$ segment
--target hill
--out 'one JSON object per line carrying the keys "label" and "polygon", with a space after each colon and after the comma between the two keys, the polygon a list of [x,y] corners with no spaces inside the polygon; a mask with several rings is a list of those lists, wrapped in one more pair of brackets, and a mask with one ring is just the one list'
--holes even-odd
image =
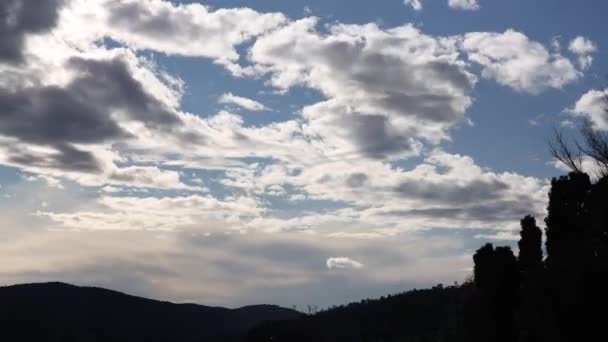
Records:
{"label": "hill", "polygon": [[253,327],[267,320],[280,320],[299,318],[302,314],[293,310],[271,305],[260,305],[231,309],[190,304],[177,304],[143,298],[101,288],[76,286],[63,283],[38,283],[0,287],[0,335],[8,341],[46,341],[77,342],[146,341],[152,342],[171,341],[239,341],[240,337]]}
{"label": "hill", "polygon": [[248,341],[255,342],[271,341],[276,342],[325,342],[342,341],[346,342],[369,341],[467,341],[465,323],[467,304],[474,294],[474,285],[467,283],[463,285],[444,287],[439,285],[430,289],[416,290],[372,300],[367,300],[336,307],[311,315],[292,320],[263,323],[249,332]]}

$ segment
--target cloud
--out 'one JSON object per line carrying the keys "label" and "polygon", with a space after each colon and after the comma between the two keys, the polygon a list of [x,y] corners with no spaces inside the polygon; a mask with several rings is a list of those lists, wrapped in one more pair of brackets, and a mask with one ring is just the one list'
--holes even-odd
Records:
{"label": "cloud", "polygon": [[[381,157],[411,154],[418,138],[438,142],[447,137],[445,130],[464,120],[464,112],[473,103],[469,94],[477,78],[466,70],[466,64],[458,59],[456,41],[452,39],[438,39],[424,34],[409,24],[384,31],[375,24],[359,25],[349,25],[337,24],[330,27],[327,34],[316,31],[317,19],[307,18],[289,24],[258,38],[249,53],[249,59],[257,69],[270,74],[270,83],[279,90],[285,91],[295,86],[305,86],[319,91],[327,100],[304,107],[302,113],[307,122],[305,128],[310,135],[323,137],[328,144],[329,150],[337,155],[361,153],[373,157]],[[366,133],[368,125],[374,133]],[[377,141],[368,141],[372,135]],[[366,132],[361,131],[361,127],[366,127]]]}
{"label": "cloud", "polygon": [[516,241],[520,240],[520,238],[519,234],[515,234],[512,232],[498,232],[494,234],[480,234],[473,236],[477,239],[482,239],[500,241]]}
{"label": "cloud", "polygon": [[[582,170],[592,177],[592,179],[597,179],[601,178],[602,172],[602,167],[592,158],[588,156],[583,156],[582,161]],[[553,166],[557,170],[564,173],[568,173],[572,171],[571,168],[566,165],[562,162],[556,159],[554,159],[547,164]]]}
{"label": "cloud", "polygon": [[448,3],[449,7],[456,9],[465,10],[476,10],[480,9],[480,6],[477,0],[448,0]]}
{"label": "cloud", "polygon": [[[461,270],[470,264],[470,256],[461,252],[462,241],[441,237],[401,236],[390,239],[380,239],[370,243],[332,239],[321,241],[314,237],[300,235],[296,233],[273,237],[266,234],[213,234],[209,236],[192,232],[174,233],[139,231],[37,231],[0,240],[0,247],[3,263],[0,272],[3,284],[43,281],[51,279],[85,285],[103,286],[136,295],[180,302],[192,302],[233,307],[251,304],[252,300],[286,306],[312,304],[322,306],[345,303],[369,296],[384,295],[388,292],[395,292],[463,279],[467,274]],[[357,255],[376,267],[363,267],[354,272],[340,272],[336,269],[328,272],[324,255]],[[350,283],[350,291],[343,291],[344,283]],[[29,258],[23,258],[23,251],[28,251]]]}
{"label": "cloud", "polygon": [[326,265],[328,269],[357,269],[362,268],[365,266],[361,263],[346,257],[331,257],[326,260]]}
{"label": "cloud", "polygon": [[261,103],[251,99],[245,97],[237,96],[231,93],[224,93],[218,100],[219,103],[226,104],[231,104],[236,105],[245,109],[252,111],[261,111],[270,110],[266,106]]}
{"label": "cloud", "polygon": [[590,40],[582,36],[578,36],[571,41],[568,48],[572,53],[584,55],[585,54],[589,54],[597,51],[596,45]]}
{"label": "cloud", "polygon": [[597,46],[590,40],[582,36],[578,36],[571,41],[568,47],[569,51],[578,56],[578,60],[580,68],[585,69],[589,68],[593,61],[593,57],[590,55],[597,51]]}
{"label": "cloud", "polygon": [[545,114],[544,113],[540,113],[542,114],[537,115],[532,118],[528,120],[529,125],[534,126],[538,126],[545,121],[546,121],[547,118]]}
{"label": "cloud", "polygon": [[178,171],[162,170],[156,167],[130,166],[129,167],[119,168],[112,170],[104,184],[126,185],[135,187],[180,190],[179,189],[200,191],[205,190],[204,188],[189,186],[182,183]]}
{"label": "cloud", "polygon": [[508,30],[503,33],[480,32],[468,33],[463,36],[462,47],[471,61],[481,65],[483,78],[495,80],[499,83],[521,92],[536,94],[548,88],[560,89],[564,86],[577,80],[582,76],[581,72],[577,70],[570,60],[557,53],[551,53],[541,44],[531,40],[524,34],[513,30]]}
{"label": "cloud", "polygon": [[120,58],[108,59],[87,59],[74,57],[68,60],[66,65],[76,76],[64,86],[55,85],[39,86],[17,86],[13,89],[0,88],[0,104],[5,110],[0,119],[0,134],[15,141],[12,147],[8,148],[8,162],[27,166],[62,170],[100,172],[102,167],[96,157],[83,146],[89,145],[111,143],[131,138],[133,135],[124,128],[123,121],[130,120],[139,122],[148,129],[169,130],[181,121],[170,108],[145,89],[140,81],[133,77],[126,61]]}
{"label": "cloud", "polygon": [[423,8],[421,0],[404,0],[404,4],[407,5],[411,6],[414,10],[419,11]]}
{"label": "cloud", "polygon": [[244,224],[253,218],[260,215],[263,211],[253,199],[244,197],[221,200],[210,196],[195,195],[172,197],[132,197],[103,195],[88,209],[71,213],[47,212],[37,212],[38,216],[48,218],[57,224],[57,228],[81,230],[119,230],[178,231],[195,227],[199,230],[216,231],[227,231],[244,229]]}
{"label": "cloud", "polygon": [[236,47],[252,38],[277,27],[286,21],[286,17],[280,13],[272,13],[262,14],[248,8],[220,9],[214,11],[201,4],[174,4],[168,1],[157,0],[145,1],[126,0],[120,1],[108,0],[105,6],[107,14],[106,31],[102,33],[135,49],[148,49],[170,54],[205,57],[224,63],[237,61],[239,57]]}
{"label": "cloud", "polygon": [[24,59],[23,50],[24,42],[28,35],[44,32],[49,30],[55,26],[57,22],[59,10],[64,0],[51,0],[40,2],[25,0],[3,0],[0,4],[0,63],[4,62],[13,63],[20,62]]}
{"label": "cloud", "polygon": [[606,110],[607,100],[606,90],[590,90],[579,98],[572,108],[567,109],[566,112],[572,115],[585,117],[590,120],[596,129],[608,130],[608,111]]}

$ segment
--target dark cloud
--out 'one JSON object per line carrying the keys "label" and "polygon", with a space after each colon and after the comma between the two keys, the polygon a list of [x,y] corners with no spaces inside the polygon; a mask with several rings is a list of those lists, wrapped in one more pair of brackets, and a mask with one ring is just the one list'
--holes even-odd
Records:
{"label": "dark cloud", "polygon": [[71,83],[68,90],[73,93],[95,102],[103,108],[122,110],[132,119],[140,121],[152,128],[164,128],[179,123],[180,119],[164,105],[145,91],[142,84],[132,76],[127,64],[120,59],[107,60],[94,60],[78,58],[72,58],[68,64],[83,74]]}
{"label": "dark cloud", "polygon": [[396,132],[391,126],[387,117],[379,115],[353,115],[343,119],[343,125],[351,129],[354,140],[359,146],[360,151],[369,157],[380,159],[385,158],[392,154],[413,150],[410,137],[404,136],[401,132]]}
{"label": "dark cloud", "polygon": [[12,162],[33,166],[75,170],[97,170],[97,164],[93,155],[75,148],[72,144],[88,144],[112,141],[119,141],[129,136],[119,125],[112,113],[119,112],[133,120],[140,121],[150,128],[160,130],[170,129],[180,122],[179,118],[162,103],[144,90],[142,84],[133,77],[126,63],[118,58],[111,60],[93,60],[74,58],[67,65],[80,74],[64,88],[53,86],[44,86],[20,88],[9,90],[0,88],[0,134],[28,144],[50,146],[58,152],[53,155],[34,155],[30,153],[18,154],[24,150],[14,149],[10,158]]}
{"label": "dark cloud", "polygon": [[0,113],[0,134],[17,138],[22,141],[35,144],[50,145],[65,143],[94,143],[118,137],[124,134],[120,128],[105,111],[107,107],[79,94],[71,86],[66,89],[53,86],[21,89],[16,91],[9,91],[0,89],[0,105],[3,109]]}
{"label": "dark cloud", "polygon": [[456,114],[456,102],[462,99],[452,93],[438,92],[436,88],[436,82],[440,82],[452,89],[456,89],[464,95],[472,90],[474,83],[462,67],[455,63],[432,61],[419,65],[411,65],[400,58],[379,53],[373,53],[361,56],[358,60],[355,69],[345,69],[349,64],[344,62],[344,58],[349,59],[349,53],[344,52],[341,60],[337,55],[330,59],[336,60],[331,64],[346,74],[350,73],[353,80],[357,82],[357,87],[369,94],[377,94],[367,100],[374,105],[383,110],[401,115],[412,116],[433,122],[452,123],[460,118]]}
{"label": "dark cloud", "polygon": [[89,152],[80,150],[69,144],[61,144],[54,147],[55,151],[52,153],[44,153],[36,152],[17,147],[12,147],[7,150],[7,160],[12,163],[33,167],[49,169],[57,169],[86,172],[96,172],[100,170],[99,163],[93,154]]}
{"label": "dark cloud", "polygon": [[525,200],[519,201],[505,200],[468,206],[456,203],[454,207],[442,208],[438,207],[432,208],[405,210],[397,210],[384,212],[383,215],[391,216],[412,217],[429,217],[447,219],[472,220],[481,221],[510,221],[517,220],[526,215],[531,214],[537,214],[532,212],[535,204],[532,200]]}
{"label": "dark cloud", "polygon": [[141,33],[146,35],[160,38],[164,38],[183,33],[185,28],[179,27],[189,21],[181,21],[171,20],[172,14],[167,8],[162,8],[156,13],[152,12],[145,4],[136,2],[123,3],[115,2],[110,5],[111,7],[109,22],[111,25],[120,27],[127,28],[132,32]]}
{"label": "dark cloud", "polygon": [[457,203],[477,203],[481,201],[487,201],[501,198],[505,191],[509,189],[509,185],[498,180],[485,181],[483,180],[475,180],[469,183],[461,185],[459,184],[453,184],[422,182],[413,180],[402,183],[394,189],[400,196],[410,198],[450,204]]}
{"label": "dark cloud", "polygon": [[434,94],[408,94],[403,92],[393,91],[386,91],[384,95],[377,100],[378,104],[384,108],[396,112],[401,112],[406,114],[419,116],[426,120],[434,122],[451,122],[455,120],[453,105],[454,97],[450,95]]}
{"label": "dark cloud", "polygon": [[2,0],[0,3],[0,62],[6,62],[13,63],[23,61],[23,48],[24,40],[26,35],[44,32],[52,28],[56,25],[58,17],[58,12],[64,0]]}

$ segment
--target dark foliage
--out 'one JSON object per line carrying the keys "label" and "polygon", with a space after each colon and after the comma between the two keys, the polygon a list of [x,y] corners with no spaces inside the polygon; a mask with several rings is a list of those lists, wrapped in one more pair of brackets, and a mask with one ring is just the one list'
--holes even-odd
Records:
{"label": "dark foliage", "polygon": [[509,247],[497,247],[495,250],[492,244],[486,244],[477,251],[473,257],[475,265],[474,267],[475,283],[477,290],[470,304],[473,310],[468,313],[467,327],[473,341],[511,341],[515,335],[515,310],[517,302],[519,283],[519,267],[515,256]]}
{"label": "dark foliage", "polygon": [[518,242],[519,252],[518,260],[521,270],[524,271],[535,269],[542,261],[543,254],[542,249],[542,231],[536,224],[535,218],[529,215],[520,221],[521,229],[521,240]]}
{"label": "dark foliage", "polygon": [[367,300],[333,308],[297,320],[265,323],[250,332],[248,340],[254,342],[271,341],[285,341],[289,342],[312,341],[319,342],[344,341],[467,341],[460,338],[465,335],[464,322],[465,305],[474,291],[472,284],[468,283],[464,285],[444,287],[440,285],[424,290],[415,290],[375,300]]}
{"label": "dark foliage", "polygon": [[576,261],[586,250],[583,245],[588,227],[589,210],[584,204],[588,193],[591,187],[591,182],[588,175],[580,172],[571,172],[570,174],[552,180],[552,184],[549,199],[548,215],[545,221],[547,226],[546,230],[547,240],[546,244],[548,256],[548,263],[563,266],[570,265],[575,267]]}

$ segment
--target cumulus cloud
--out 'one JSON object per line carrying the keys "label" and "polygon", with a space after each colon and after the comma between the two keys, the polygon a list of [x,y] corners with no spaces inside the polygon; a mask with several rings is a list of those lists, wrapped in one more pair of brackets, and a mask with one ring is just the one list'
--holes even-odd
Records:
{"label": "cumulus cloud", "polygon": [[232,104],[243,108],[252,111],[264,111],[269,109],[266,106],[259,102],[245,97],[235,95],[231,93],[224,93],[218,100],[218,102],[224,104]]}
{"label": "cumulus cloud", "polygon": [[240,57],[235,47],[250,39],[283,24],[288,19],[281,13],[271,13],[263,14],[248,8],[220,9],[214,11],[202,4],[174,4],[168,1],[158,0],[145,1],[127,0],[107,0],[105,7],[107,12],[106,19],[107,31],[103,33],[136,49],[149,49],[171,54],[207,57],[223,63],[236,61]]}
{"label": "cumulus cloud", "polygon": [[607,95],[606,90],[590,90],[579,98],[572,108],[568,109],[567,112],[576,116],[583,116],[590,120],[596,129],[608,130],[608,112],[606,108]]}
{"label": "cumulus cloud", "polygon": [[569,50],[574,53],[583,55],[584,54],[589,54],[597,51],[596,45],[590,40],[582,36],[578,36],[571,41],[569,45]]}
{"label": "cumulus cloud", "polygon": [[85,146],[109,143],[127,139],[134,136],[121,125],[125,121],[136,121],[149,129],[169,130],[181,121],[169,107],[147,91],[140,82],[134,78],[126,62],[119,58],[105,60],[74,58],[67,60],[66,67],[73,72],[76,76],[64,86],[54,85],[30,86],[17,86],[12,89],[0,88],[0,103],[5,110],[0,119],[0,134],[13,141],[12,146],[7,146],[6,162],[27,167],[42,168],[70,171],[101,172],[103,167],[100,160]]}
{"label": "cumulus cloud", "polygon": [[457,9],[466,10],[478,10],[480,7],[478,0],[448,0],[448,3],[449,7]]}
{"label": "cumulus cloud", "polygon": [[333,161],[308,165],[300,170],[293,170],[277,165],[261,167],[251,172],[233,172],[226,175],[230,181],[223,183],[230,187],[236,187],[250,193],[264,194],[274,183],[306,195],[306,201],[324,201],[337,204],[338,209],[297,216],[291,219],[254,221],[251,225],[268,228],[272,232],[299,230],[304,229],[333,237],[370,236],[385,236],[397,233],[437,228],[448,229],[489,229],[507,230],[517,226],[518,219],[529,213],[542,216],[546,206],[548,183],[543,180],[511,173],[499,173],[479,167],[471,157],[451,154],[436,150],[415,167],[406,170],[388,165],[380,161],[362,159]]}
{"label": "cumulus cloud", "polygon": [[332,269],[357,269],[365,267],[362,263],[346,257],[331,257],[326,260],[326,267],[331,270]]}
{"label": "cumulus cloud", "polygon": [[549,52],[543,45],[528,38],[525,34],[512,30],[508,30],[503,33],[477,32],[465,34],[462,40],[462,48],[467,53],[469,60],[478,64],[482,67],[482,77],[495,80],[501,84],[508,86],[518,91],[536,94],[548,88],[560,89],[564,86],[577,80],[581,77],[581,72],[574,66],[570,60],[559,54]]}
{"label": "cumulus cloud", "polygon": [[590,67],[593,61],[593,57],[591,55],[597,51],[597,46],[590,40],[582,36],[578,36],[571,41],[568,47],[569,51],[578,56],[579,65],[582,69],[586,69]]}
{"label": "cumulus cloud", "polygon": [[[384,31],[375,24],[359,25],[333,25],[327,34],[316,31],[317,19],[307,18],[289,24],[257,39],[250,52],[249,59],[257,68],[271,75],[270,83],[277,88],[285,91],[294,86],[302,85],[319,91],[326,97],[326,101],[305,107],[302,112],[307,121],[307,129],[311,135],[322,136],[330,145],[334,153],[338,154],[358,152],[376,157],[412,152],[417,138],[437,142],[446,137],[446,129],[463,120],[465,111],[472,103],[469,93],[476,81],[476,77],[467,71],[465,63],[459,60],[455,39],[438,39],[424,34],[409,24]],[[369,126],[374,133],[366,133]],[[366,127],[366,132],[362,132],[360,127]],[[372,136],[379,141],[369,141]]]}

